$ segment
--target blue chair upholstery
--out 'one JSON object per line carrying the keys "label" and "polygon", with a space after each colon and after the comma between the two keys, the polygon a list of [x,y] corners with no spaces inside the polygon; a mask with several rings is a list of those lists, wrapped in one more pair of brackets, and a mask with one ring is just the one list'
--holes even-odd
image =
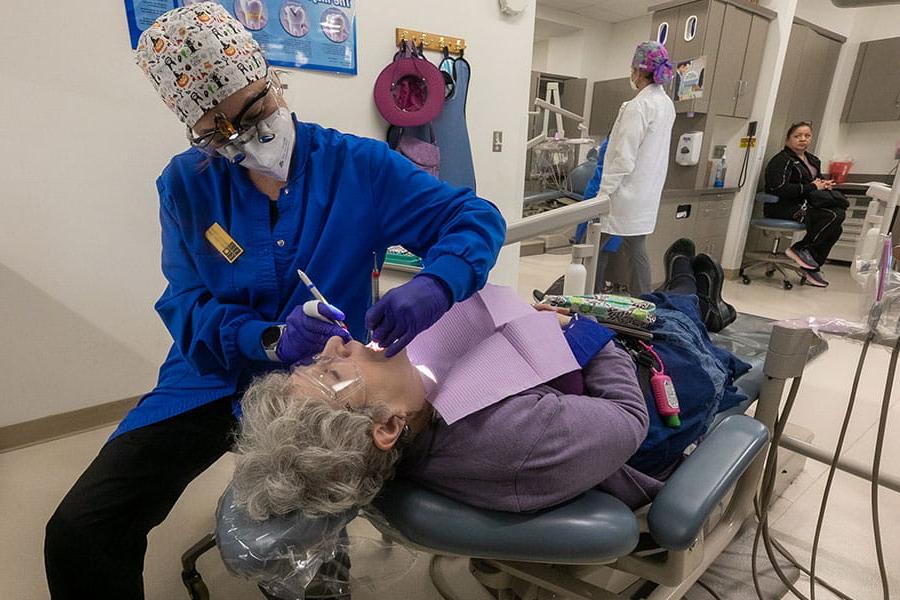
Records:
{"label": "blue chair upholstery", "polygon": [[[784,219],[780,219],[763,217],[751,220],[751,225],[761,228],[784,231],[801,231],[805,229],[804,225],[795,221]],[[774,195],[761,192],[756,194],[756,201],[762,204],[773,204],[778,202],[779,198]]]}
{"label": "blue chair upholstery", "polygon": [[751,219],[751,225],[761,228],[789,232],[805,230],[805,226],[801,223],[784,219],[766,218]]}
{"label": "blue chair upholstery", "polygon": [[[592,490],[563,505],[527,514],[506,513],[471,507],[404,480],[389,483],[373,504],[387,522],[410,542],[431,552],[480,558],[554,564],[593,564],[607,562],[630,553],[637,546],[639,530],[636,516],[620,501],[604,493]],[[648,517],[649,531],[656,542],[666,549],[684,549],[690,546],[713,509],[749,466],[768,441],[768,429],[750,416],[736,415],[724,420],[674,473],[652,504]]]}
{"label": "blue chair upholstery", "polygon": [[648,527],[653,538],[661,547],[671,550],[682,550],[688,548],[694,541],[713,509],[760,453],[768,440],[768,431],[762,423],[744,415],[735,415],[724,420],[677,469],[654,500],[648,515]]}
{"label": "blue chair upholstery", "polygon": [[597,169],[597,160],[589,160],[578,165],[569,173],[568,178],[571,191],[583,197],[584,191]]}
{"label": "blue chair upholstery", "polygon": [[633,551],[638,544],[639,526],[636,517],[624,503],[605,493],[592,490],[565,504],[532,513],[509,513],[476,508],[431,491],[408,481],[396,480],[389,483],[373,503],[389,524],[414,544],[427,548],[433,553],[456,554],[477,558],[561,564],[592,564],[612,561]]}

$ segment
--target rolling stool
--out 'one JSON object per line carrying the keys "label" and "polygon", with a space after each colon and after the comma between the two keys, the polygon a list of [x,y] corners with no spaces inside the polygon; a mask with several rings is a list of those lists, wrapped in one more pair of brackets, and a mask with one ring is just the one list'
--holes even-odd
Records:
{"label": "rolling stool", "polygon": [[[789,290],[793,288],[793,284],[788,280],[785,269],[796,273],[800,278],[801,286],[804,280],[804,271],[796,263],[784,254],[780,248],[781,241],[786,238],[791,238],[795,232],[805,231],[805,225],[791,220],[764,217],[751,220],[750,225],[762,231],[764,237],[775,237],[771,252],[758,251],[745,253],[745,257],[739,272],[742,281],[746,286],[752,282],[746,272],[757,267],[764,266],[766,277],[772,277],[776,271],[782,275],[784,289]],[[759,193],[755,196],[757,202],[764,204],[774,203],[778,202],[778,197],[770,194]]]}

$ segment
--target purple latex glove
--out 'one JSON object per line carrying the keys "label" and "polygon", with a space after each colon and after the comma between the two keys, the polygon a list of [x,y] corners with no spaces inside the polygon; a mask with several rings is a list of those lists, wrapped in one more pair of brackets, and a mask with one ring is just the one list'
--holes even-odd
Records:
{"label": "purple latex glove", "polygon": [[302,363],[308,364],[314,355],[320,353],[329,339],[334,336],[338,336],[348,342],[352,339],[348,331],[335,324],[334,321],[342,321],[346,318],[343,312],[336,308],[327,304],[319,302],[314,304],[316,310],[319,316],[309,316],[310,309],[304,310],[304,305],[295,307],[286,319],[286,327],[280,339],[275,352],[281,360],[288,364]]}
{"label": "purple latex glove", "polygon": [[452,306],[450,292],[442,282],[427,275],[420,275],[403,285],[387,292],[366,314],[366,326],[372,333],[373,340],[385,349],[385,356],[390,357],[396,354],[412,341],[417,335],[435,323]]}

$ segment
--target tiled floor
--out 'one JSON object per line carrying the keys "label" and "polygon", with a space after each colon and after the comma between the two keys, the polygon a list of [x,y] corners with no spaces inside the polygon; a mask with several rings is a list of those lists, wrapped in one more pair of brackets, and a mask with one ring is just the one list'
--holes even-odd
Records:
{"label": "tiled floor", "polygon": [[[35,600],[48,598],[42,563],[43,526],[55,506],[112,430],[111,427],[0,455],[0,554],[0,598]],[[837,474],[828,511],[818,566],[820,574],[857,600],[876,600],[882,597],[875,562],[868,483],[848,475]],[[212,527],[214,505],[230,474],[231,458],[225,457],[190,485],[166,522],[152,533],[145,568],[147,599],[156,600],[187,598],[180,581],[179,555]],[[741,311],[779,318],[821,315],[855,318],[859,303],[855,285],[851,283],[846,268],[829,266],[825,271],[832,284],[828,291],[799,286],[785,292],[778,281],[756,280],[749,286],[727,282],[724,296]],[[850,385],[850,380],[860,347],[857,343],[832,340],[829,352],[809,366],[791,421],[815,432],[816,443],[827,448],[835,444]],[[799,558],[807,559],[825,479],[825,466],[811,462],[772,509],[773,528],[779,537]],[[846,456],[865,461],[871,460],[888,356],[884,348],[873,349],[846,442]],[[406,575],[372,587],[358,586],[353,599],[406,598],[410,600],[440,600],[428,577],[428,556],[419,556]],[[900,594],[900,495],[884,490],[880,496],[884,545],[894,598]],[[198,564],[214,600],[232,600],[260,597],[252,584],[228,576],[214,550]],[[545,255],[522,258],[519,292],[528,299],[532,288],[544,288],[563,272],[569,257]],[[888,425],[882,471],[900,476],[900,408],[895,401]],[[368,524],[359,519],[351,525],[351,535],[379,538]],[[834,596],[822,589],[815,597],[828,600]],[[801,578],[804,592],[809,585]]]}

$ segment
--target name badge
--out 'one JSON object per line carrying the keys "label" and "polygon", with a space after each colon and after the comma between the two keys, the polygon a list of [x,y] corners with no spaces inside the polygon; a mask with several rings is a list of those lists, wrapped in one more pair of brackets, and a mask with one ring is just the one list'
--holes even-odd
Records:
{"label": "name badge", "polygon": [[244,252],[241,246],[237,244],[233,238],[217,223],[215,223],[205,231],[205,237],[229,263],[234,263]]}

